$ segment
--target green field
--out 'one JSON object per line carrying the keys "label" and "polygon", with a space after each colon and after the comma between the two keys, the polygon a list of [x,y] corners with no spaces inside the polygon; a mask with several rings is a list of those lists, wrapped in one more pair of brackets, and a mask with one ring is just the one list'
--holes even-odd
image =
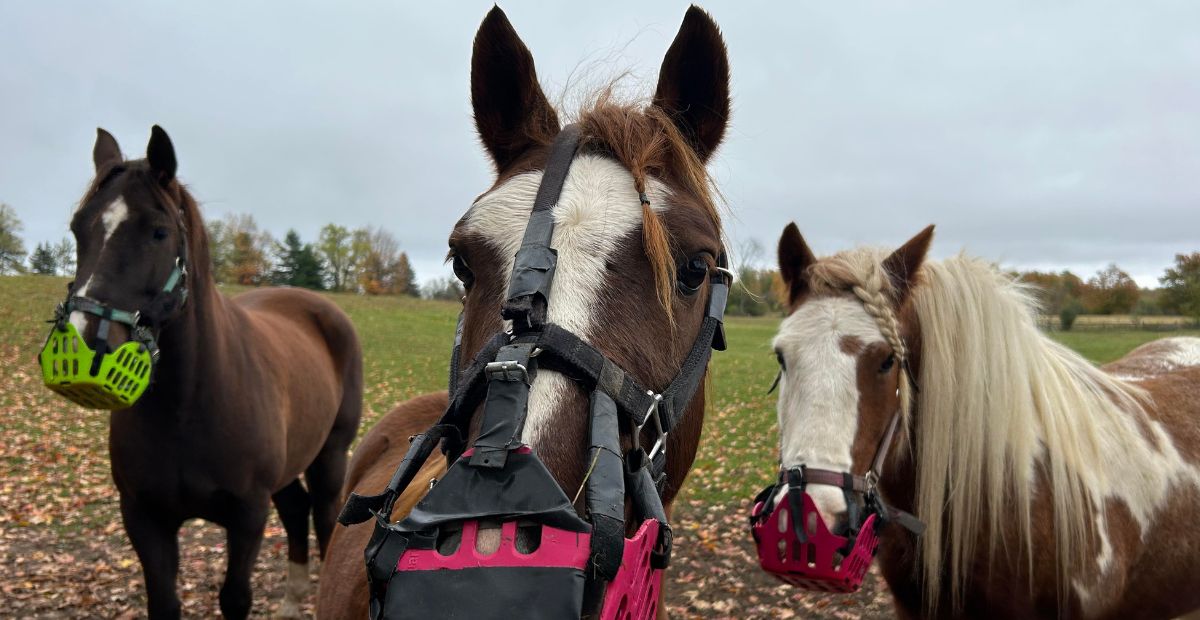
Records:
{"label": "green field", "polygon": [[[765,393],[777,369],[770,346],[777,318],[729,318],[727,328],[730,350],[715,354],[709,385],[710,403],[700,455],[687,488],[687,498],[705,503],[735,501],[748,497],[772,476],[776,438],[774,397]],[[34,359],[47,327],[44,322],[64,292],[67,279],[35,276],[0,277],[0,342],[5,343],[5,362],[16,381],[6,381],[0,400],[6,411],[0,422],[0,434],[40,436],[50,431],[67,446],[56,440],[55,449],[90,455],[97,465],[105,463],[106,416],[73,408],[41,388]],[[349,313],[358,328],[364,349],[367,411],[362,432],[397,403],[421,392],[444,389],[449,350],[458,304],[393,297],[368,297],[346,294],[329,295]],[[1110,330],[1101,332],[1053,332],[1054,336],[1099,364],[1114,359],[1136,346],[1165,334],[1155,332]],[[46,425],[60,415],[42,416],[29,414],[44,408],[66,415],[60,420],[73,422],[64,429]],[[33,454],[15,454],[6,449],[4,456],[10,465],[29,464],[39,457]],[[61,464],[79,471],[80,463],[65,457]],[[90,476],[107,478],[107,469],[87,472]],[[52,465],[46,475],[66,472]],[[1199,334],[1183,331],[1171,334]]]}

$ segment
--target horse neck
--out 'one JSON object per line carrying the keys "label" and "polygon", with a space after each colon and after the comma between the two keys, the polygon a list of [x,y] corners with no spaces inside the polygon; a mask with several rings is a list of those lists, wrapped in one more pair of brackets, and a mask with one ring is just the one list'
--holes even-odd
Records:
{"label": "horse neck", "polygon": [[152,389],[147,395],[145,406],[153,409],[160,415],[202,408],[182,406],[198,402],[201,388],[212,383],[219,356],[215,354],[214,345],[223,332],[218,326],[227,321],[228,314],[224,297],[217,289],[208,269],[200,269],[189,275],[189,296],[182,313],[163,327],[158,338],[160,357],[154,371],[154,381],[158,389]]}

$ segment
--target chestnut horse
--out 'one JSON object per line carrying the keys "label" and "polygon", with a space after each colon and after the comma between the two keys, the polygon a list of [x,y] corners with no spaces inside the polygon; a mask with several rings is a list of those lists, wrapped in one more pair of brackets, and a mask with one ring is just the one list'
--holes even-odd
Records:
{"label": "chestnut horse", "polygon": [[[289,566],[286,595],[279,614],[295,616],[308,585],[308,534],[310,513],[322,551],[327,545],[337,515],[349,444],[356,434],[361,412],[362,362],[358,339],[349,318],[327,299],[300,289],[265,288],[228,298],[216,290],[204,224],[196,202],[176,177],[176,156],[168,135],[155,125],[144,160],[125,161],[113,136],[101,129],[93,151],[97,175],[70,223],[78,246],[78,265],[71,293],[109,307],[132,311],[147,307],[180,257],[186,270],[187,300],[156,328],[160,353],[149,388],[131,408],[112,412],[110,427],[111,462],[125,529],[143,566],[150,618],[180,617],[180,601],[175,590],[179,559],[178,530],[186,519],[203,518],[227,529],[228,566],[219,599],[224,616],[246,618],[251,608],[251,575],[272,500],[287,531]],[[74,311],[69,318],[87,342],[96,342],[97,316]],[[114,348],[130,336],[115,322],[106,340]]]}
{"label": "chestnut horse", "polygon": [[[1036,291],[979,259],[961,255],[941,261],[925,260],[933,234],[930,226],[894,252],[862,247],[817,260],[793,223],[785,230],[778,247],[781,275],[788,288],[788,311],[774,343],[782,365],[778,410],[783,467],[809,466],[864,474],[895,411],[900,413],[900,431],[879,474],[878,488],[887,502],[919,516],[929,527],[920,541],[897,526],[882,531],[878,558],[901,617],[988,618],[1171,618],[1200,607],[1200,534],[1192,523],[1200,504],[1200,338],[1173,338],[1155,341],[1100,369],[1038,330]],[[827,524],[846,522],[846,502],[840,489],[815,484],[808,489]],[[902,374],[906,361],[916,381],[912,387]]]}
{"label": "chestnut horse", "polygon": [[[665,57],[653,99],[647,104],[620,104],[603,95],[575,115],[582,130],[581,145],[556,206],[553,245],[559,254],[547,319],[580,336],[645,386],[661,390],[680,369],[704,319],[711,271],[722,251],[721,227],[705,165],[722,140],[729,112],[729,70],[725,46],[716,24],[701,10],[692,6]],[[539,87],[532,56],[500,9],[492,8],[475,37],[471,74],[472,100],[478,133],[498,172],[494,185],[475,201],[450,234],[450,255],[465,289],[462,359],[469,360],[503,325],[499,317],[513,263],[542,177],[548,146],[560,130],[559,116]],[[586,473],[588,395],[562,374],[542,370],[532,384],[522,441],[534,449],[569,497],[580,487]],[[447,406],[445,393],[420,397],[402,405],[369,431],[353,457],[345,491],[373,495],[386,485],[408,446],[408,437],[434,423]],[[368,600],[363,551],[373,528],[371,522],[336,530],[320,579],[318,615],[324,619],[366,617]],[[668,441],[667,479],[662,494],[667,511],[693,463],[702,427],[704,392],[698,389]],[[392,518],[402,518],[446,466],[438,452],[397,504]]]}

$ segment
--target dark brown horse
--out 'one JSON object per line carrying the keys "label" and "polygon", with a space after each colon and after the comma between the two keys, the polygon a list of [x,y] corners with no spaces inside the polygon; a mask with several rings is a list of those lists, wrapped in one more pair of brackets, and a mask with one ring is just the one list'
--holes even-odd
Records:
{"label": "dark brown horse", "polygon": [[[197,204],[176,177],[175,151],[165,131],[155,126],[144,160],[125,161],[113,136],[100,129],[93,153],[97,175],[70,224],[80,250],[72,294],[114,308],[145,311],[169,276],[184,246],[187,299],[156,327],[161,354],[148,390],[132,407],[111,413],[110,453],[125,529],[143,565],[150,618],[169,618],[181,615],[176,583],[179,560],[178,531],[185,519],[201,518],[225,527],[228,538],[228,567],[219,599],[225,617],[244,618],[251,608],[250,577],[273,499],[288,534],[289,577],[281,615],[295,615],[308,583],[308,520],[311,513],[321,550],[325,550],[334,524],[349,446],[359,425],[362,388],[361,350],[350,319],[326,298],[297,289],[260,289],[229,299],[218,291],[213,280],[204,225]],[[74,311],[69,318],[90,344],[97,339],[97,316]],[[107,343],[116,347],[130,335],[114,324]]]}
{"label": "dark brown horse", "polygon": [[[643,104],[620,104],[603,95],[576,115],[584,137],[554,211],[558,261],[548,308],[549,321],[576,333],[649,388],[663,389],[680,369],[704,318],[710,273],[722,251],[721,227],[704,165],[723,139],[729,112],[729,71],[725,46],[716,25],[702,10],[692,7],[667,52],[653,99]],[[475,201],[450,235],[450,256],[466,289],[462,359],[470,359],[504,325],[499,317],[515,255],[521,242],[547,158],[547,148],[560,129],[559,116],[539,87],[532,57],[501,10],[495,7],[484,20],[475,39],[471,74],[472,100],[478,132],[498,172],[494,185]],[[532,386],[522,440],[535,450],[570,498],[580,488],[587,464],[587,394],[560,373],[539,372]],[[386,483],[407,448],[408,437],[432,424],[447,405],[444,392],[405,402],[369,432],[354,456],[345,491],[376,494]],[[323,618],[362,618],[368,613],[363,552],[372,527],[369,523],[336,530],[322,573],[317,613]],[[699,389],[668,441],[667,482],[662,496],[668,511],[694,460],[702,424],[705,394]],[[397,505],[393,518],[404,516],[446,464],[434,458]],[[638,192],[646,193],[649,205],[642,205]]]}
{"label": "dark brown horse", "polygon": [[[895,526],[882,531],[878,559],[902,618],[1174,618],[1200,607],[1200,536],[1193,524],[1200,507],[1200,338],[1169,338],[1147,344],[1101,369],[1038,330],[1036,292],[983,260],[962,255],[942,260],[925,260],[933,229],[927,228],[898,249],[856,248],[817,260],[794,224],[785,230],[779,246],[780,272],[789,289],[788,313],[774,342],[782,364],[779,403],[782,464],[865,474],[896,411],[901,421],[894,445],[878,472],[878,488],[889,504],[914,513],[929,526],[921,540]],[[845,496],[838,487],[811,484],[808,491],[826,523],[842,525],[848,520]],[[916,390],[902,373],[906,362],[916,375]]]}

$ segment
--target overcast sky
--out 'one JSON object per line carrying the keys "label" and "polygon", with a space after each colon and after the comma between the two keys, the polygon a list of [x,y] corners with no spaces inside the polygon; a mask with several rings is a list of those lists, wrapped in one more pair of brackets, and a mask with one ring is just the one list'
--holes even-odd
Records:
{"label": "overcast sky", "polygon": [[[722,28],[730,51],[735,101],[731,129],[712,169],[730,204],[727,225],[735,243],[756,238],[771,259],[780,230],[793,219],[820,254],[858,243],[898,244],[930,222],[939,225],[934,254],[945,257],[962,249],[1021,268],[1069,268],[1085,276],[1113,261],[1150,286],[1178,252],[1200,250],[1200,2],[1178,2],[964,3],[752,3],[740,1],[704,3]],[[388,2],[320,3],[2,2],[0,18],[0,202],[10,203],[24,222],[27,247],[64,236],[72,209],[92,176],[90,153],[97,125],[112,131],[128,156],[142,156],[152,123],[162,124],[176,144],[180,170],[210,218],[243,211],[280,238],[289,226],[311,241],[323,224],[382,225],[395,232],[423,280],[450,273],[442,264],[448,232],[475,196],[491,184],[491,168],[476,140],[468,101],[471,39],[491,2]],[[659,2],[511,3],[501,5],[535,56],[541,81],[553,99],[575,76],[594,84],[627,70],[647,94],[687,5]]]}

